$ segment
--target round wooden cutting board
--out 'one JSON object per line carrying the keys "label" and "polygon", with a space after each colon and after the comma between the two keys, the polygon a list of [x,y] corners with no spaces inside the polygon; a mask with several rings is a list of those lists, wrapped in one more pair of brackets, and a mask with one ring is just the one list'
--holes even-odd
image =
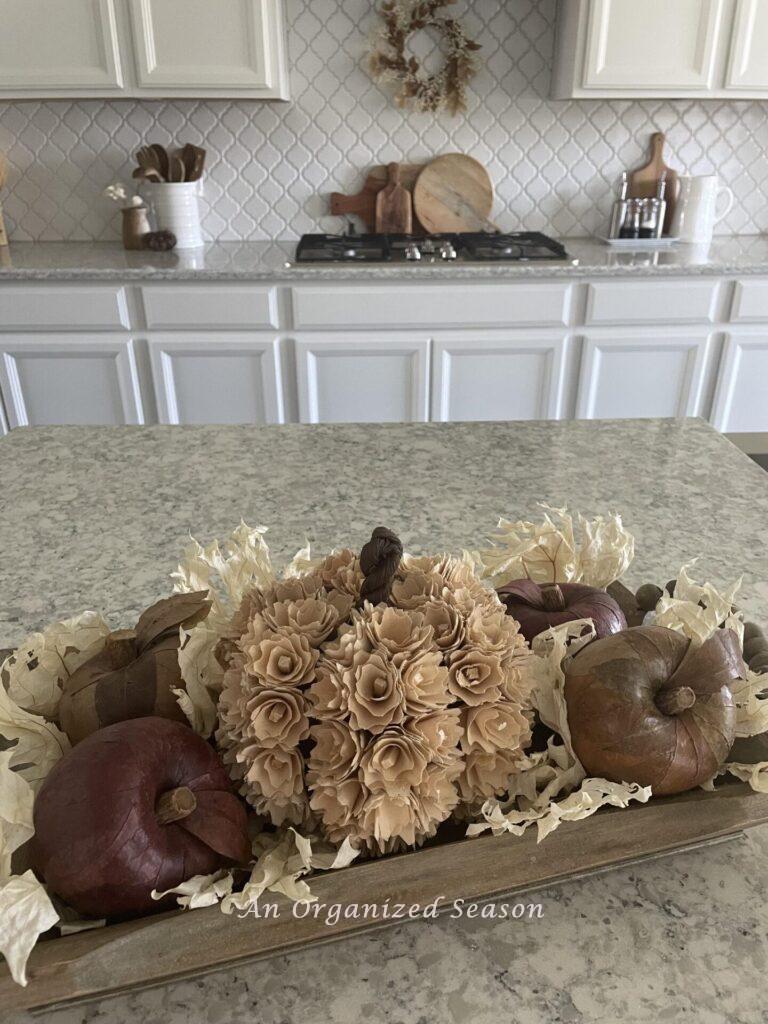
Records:
{"label": "round wooden cutting board", "polygon": [[496,227],[489,219],[493,207],[494,191],[488,172],[476,159],[462,154],[447,154],[432,161],[421,171],[414,188],[414,208],[419,221],[431,233],[495,231]]}

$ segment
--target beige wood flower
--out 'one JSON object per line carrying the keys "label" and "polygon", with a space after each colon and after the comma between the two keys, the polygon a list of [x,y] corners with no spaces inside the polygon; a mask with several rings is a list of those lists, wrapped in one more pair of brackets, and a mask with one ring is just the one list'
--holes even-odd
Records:
{"label": "beige wood flower", "polygon": [[350,728],[346,722],[330,719],[311,727],[311,734],[314,744],[308,763],[308,782],[322,778],[324,783],[332,783],[341,782],[351,775],[359,766],[363,752],[363,734]]}
{"label": "beige wood flower", "polygon": [[248,765],[245,779],[252,788],[253,803],[257,811],[269,817],[273,824],[279,825],[285,822],[301,823],[306,817],[308,806],[305,789],[303,759],[297,749],[285,750],[278,747],[266,748],[257,745],[253,747],[245,746],[238,752],[237,758]]}
{"label": "beige wood flower", "polygon": [[466,648],[455,652],[450,656],[449,689],[459,700],[471,706],[499,701],[504,675],[501,661],[498,655],[486,652],[476,648]]}
{"label": "beige wood flower", "polygon": [[356,654],[353,668],[345,671],[342,677],[348,693],[348,705],[353,726],[376,735],[391,725],[401,724],[405,714],[405,697],[398,671],[385,655],[360,651]]}
{"label": "beige wood flower", "polygon": [[399,667],[405,698],[405,710],[408,715],[418,715],[447,706],[454,699],[448,688],[448,670],[442,663],[441,652],[434,651],[423,653],[413,658],[405,658]]}
{"label": "beige wood flower", "polygon": [[507,752],[498,751],[491,753],[476,749],[469,752],[465,759],[465,769],[458,782],[462,800],[468,804],[473,804],[495,795],[502,795],[508,790],[510,778],[516,771],[514,756]]}
{"label": "beige wood flower", "polygon": [[249,644],[244,650],[247,657],[246,669],[266,685],[278,687],[285,686],[301,686],[313,681],[319,652],[312,648],[306,636],[289,631],[265,635],[258,643]]}
{"label": "beige wood flower", "polygon": [[384,850],[391,840],[400,840],[408,846],[416,845],[418,822],[414,798],[410,793],[400,793],[394,794],[381,790],[368,796],[363,809],[361,833],[372,838],[380,849]]}
{"label": "beige wood flower", "polygon": [[390,655],[402,653],[415,654],[429,649],[433,635],[432,629],[424,623],[423,618],[419,613],[382,605],[368,610],[362,620],[365,632],[374,647],[378,647]]}
{"label": "beige wood flower", "polygon": [[393,727],[373,739],[362,755],[360,764],[362,781],[373,793],[383,790],[390,794],[408,793],[412,788],[417,788],[424,777],[429,760],[429,752],[425,743],[413,734],[409,734],[401,728]]}
{"label": "beige wood flower", "polygon": [[406,573],[402,578],[396,578],[392,586],[391,597],[392,603],[399,608],[407,610],[421,610],[423,605],[432,600],[437,600],[441,598],[446,583],[438,573],[419,570]]}
{"label": "beige wood flower", "polygon": [[455,784],[457,778],[460,774],[463,766],[460,760],[449,766],[429,764],[420,784],[414,801],[419,833],[425,837],[430,837],[435,834],[440,823],[448,818],[460,801],[459,793]]}
{"label": "beige wood flower", "polygon": [[326,784],[318,785],[313,790],[310,803],[311,810],[320,816],[325,831],[332,843],[340,843],[348,836],[355,838],[359,837],[366,802],[370,795],[363,783],[355,776],[337,784],[332,785]]}
{"label": "beige wood flower", "polygon": [[526,648],[525,640],[520,632],[517,622],[508,614],[503,606],[482,604],[475,606],[466,619],[466,643],[489,653],[495,653],[508,658],[519,648]]}
{"label": "beige wood flower", "polygon": [[460,647],[464,641],[465,633],[465,622],[459,611],[448,596],[445,600],[431,600],[421,606],[420,611],[424,618],[425,624],[431,626],[433,630],[433,641],[436,647],[443,653],[447,653]]}
{"label": "beige wood flower", "polygon": [[274,631],[294,632],[305,636],[312,647],[318,647],[335,632],[340,623],[347,617],[352,607],[353,600],[350,596],[337,593],[324,598],[309,597],[297,600],[277,602],[263,610],[261,614],[268,627]]}
{"label": "beige wood flower", "polygon": [[500,701],[494,704],[467,708],[462,713],[462,723],[464,731],[461,743],[463,751],[480,750],[490,753],[505,751],[514,753],[523,749],[530,739],[530,724],[517,705],[508,701]]}
{"label": "beige wood flower", "polygon": [[323,659],[318,664],[316,670],[316,679],[306,692],[312,708],[313,716],[321,720],[332,719],[346,719],[349,713],[348,702],[348,689],[342,677],[343,667],[329,660]]}
{"label": "beige wood flower", "polygon": [[362,583],[364,577],[359,565],[358,556],[351,549],[344,549],[340,551],[331,553],[317,568],[316,572],[321,578],[325,587],[329,590],[334,590],[350,596],[356,600],[359,596]]}
{"label": "beige wood flower", "polygon": [[425,742],[434,761],[443,764],[455,762],[459,758],[458,747],[464,730],[460,718],[461,713],[458,708],[448,708],[409,718],[406,723],[405,728]]}
{"label": "beige wood flower", "polygon": [[266,748],[279,746],[288,749],[295,747],[309,736],[310,729],[307,714],[309,706],[305,698],[297,691],[287,688],[261,688],[247,701],[246,708],[249,721],[246,733]]}

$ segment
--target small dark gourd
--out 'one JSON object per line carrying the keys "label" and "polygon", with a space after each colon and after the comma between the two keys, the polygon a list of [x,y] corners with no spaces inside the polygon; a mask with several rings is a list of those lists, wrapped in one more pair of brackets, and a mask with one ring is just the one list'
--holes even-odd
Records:
{"label": "small dark gourd", "polygon": [[731,630],[719,629],[698,648],[681,634],[661,626],[638,626],[593,642],[564,662],[566,703],[573,748],[588,774],[614,781],[651,786],[656,796],[689,790],[708,780],[726,759],[735,737],[736,708],[730,684],[745,674],[737,637]]}
{"label": "small dark gourd", "polygon": [[152,901],[151,890],[165,891],[198,874],[208,874],[226,865],[246,862],[250,855],[246,809],[232,792],[227,773],[214,749],[184,724],[152,717],[122,722],[96,732],[64,756],[52,769],[35,799],[34,812],[33,863],[53,893],[83,915],[99,917],[125,917],[153,912],[175,904],[172,896],[163,901]]}
{"label": "small dark gourd", "polygon": [[498,593],[508,612],[519,623],[521,631],[529,643],[539,634],[549,628],[570,621],[586,618],[592,619],[598,637],[603,637],[627,628],[627,622],[617,602],[603,590],[577,583],[539,584],[527,579],[510,582],[498,589]]}
{"label": "small dark gourd", "polygon": [[74,745],[102,727],[130,719],[153,715],[187,722],[172,690],[184,686],[178,662],[179,627],[189,628],[206,617],[211,607],[208,591],[185,594],[176,594],[153,605],[140,616],[135,629],[114,632],[109,635],[103,650],[79,667],[66,682],[59,706],[59,722]]}

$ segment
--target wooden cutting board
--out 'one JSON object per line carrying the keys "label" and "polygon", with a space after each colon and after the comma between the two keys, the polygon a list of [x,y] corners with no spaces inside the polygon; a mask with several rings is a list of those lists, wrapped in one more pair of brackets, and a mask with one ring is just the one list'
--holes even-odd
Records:
{"label": "wooden cutting board", "polygon": [[[372,232],[376,230],[376,202],[378,194],[385,188],[388,182],[389,174],[387,167],[380,165],[371,169],[366,178],[362,189],[357,195],[347,195],[336,192],[332,193],[330,199],[330,213],[337,216],[355,215],[362,219],[368,231]],[[423,168],[424,164],[400,164],[400,182],[411,193],[419,174]],[[419,232],[424,230],[421,224],[414,220],[414,229]]]}
{"label": "wooden cutting board", "polygon": [[665,135],[661,132],[656,132],[651,136],[650,158],[647,164],[642,167],[631,172],[629,179],[629,198],[651,198],[656,196],[659,180],[663,172],[666,171],[666,197],[667,204],[664,228],[664,234],[668,233],[675,210],[678,187],[678,172],[667,166],[664,161],[663,154],[665,143]]}
{"label": "wooden cutting board", "polygon": [[399,163],[393,162],[388,167],[389,180],[387,185],[378,194],[376,200],[376,232],[382,234],[411,234],[413,229],[413,202],[411,193],[404,187],[401,181],[401,172]]}
{"label": "wooden cutting board", "polygon": [[[2,205],[0,202],[0,247],[4,247],[8,246],[8,238],[4,222]],[[0,191],[2,189],[7,177],[7,161],[3,153],[0,152]]]}
{"label": "wooden cutting board", "polygon": [[488,173],[483,165],[473,158],[462,154],[448,154],[437,158],[427,165],[418,177],[414,191],[414,208],[419,220],[430,233],[455,232],[497,231],[496,225],[489,220],[494,200],[494,190]]}

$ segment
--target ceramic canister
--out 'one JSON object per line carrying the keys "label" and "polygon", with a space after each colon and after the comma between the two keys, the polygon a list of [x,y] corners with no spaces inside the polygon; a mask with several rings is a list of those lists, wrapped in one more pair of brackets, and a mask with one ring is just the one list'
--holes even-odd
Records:
{"label": "ceramic canister", "polygon": [[191,182],[151,183],[146,186],[155,213],[158,229],[171,231],[177,237],[177,249],[191,249],[203,246],[199,201],[202,184],[201,180]]}

